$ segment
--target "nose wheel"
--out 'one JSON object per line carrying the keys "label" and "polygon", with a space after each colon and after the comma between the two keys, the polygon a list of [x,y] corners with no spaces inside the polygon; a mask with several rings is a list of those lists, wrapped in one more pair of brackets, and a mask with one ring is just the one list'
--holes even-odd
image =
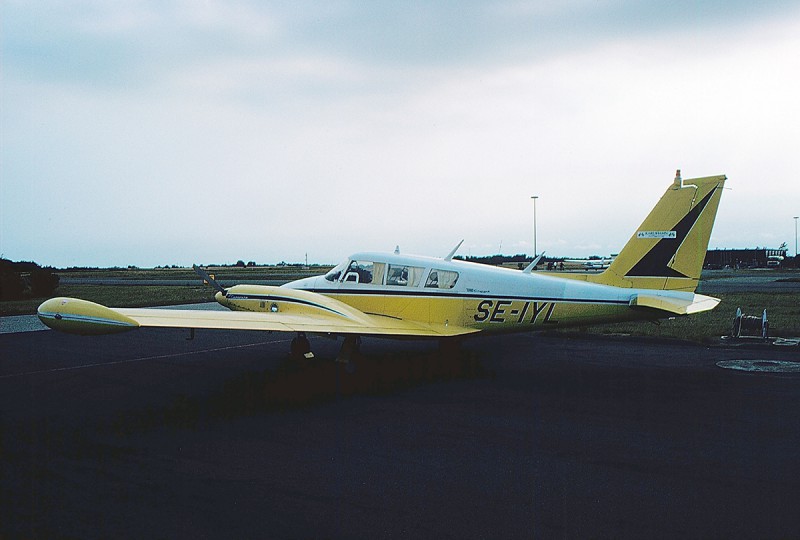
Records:
{"label": "nose wheel", "polygon": [[310,343],[304,333],[299,333],[296,337],[292,339],[290,346],[290,354],[292,358],[302,359],[300,358],[311,359],[315,357],[311,350]]}

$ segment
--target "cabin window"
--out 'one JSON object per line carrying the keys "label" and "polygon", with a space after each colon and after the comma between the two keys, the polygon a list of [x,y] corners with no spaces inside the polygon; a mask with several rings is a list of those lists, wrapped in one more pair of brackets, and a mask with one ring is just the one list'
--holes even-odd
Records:
{"label": "cabin window", "polygon": [[388,268],[386,283],[387,285],[406,286],[410,286],[414,287],[418,286],[425,268],[404,265],[390,264]]}
{"label": "cabin window", "polygon": [[451,289],[455,286],[459,276],[457,272],[436,269],[432,269],[427,278],[425,287],[428,288]]}
{"label": "cabin window", "polygon": [[353,260],[347,267],[344,279],[345,282],[354,282],[364,284],[370,284],[373,280],[373,262],[369,261],[359,261]]}

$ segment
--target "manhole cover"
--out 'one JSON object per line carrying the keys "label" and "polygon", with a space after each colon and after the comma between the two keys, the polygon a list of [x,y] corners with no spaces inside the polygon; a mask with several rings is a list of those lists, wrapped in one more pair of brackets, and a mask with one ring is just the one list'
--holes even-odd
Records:
{"label": "manhole cover", "polygon": [[800,362],[765,360],[730,360],[717,362],[717,366],[722,368],[753,372],[781,372],[785,373],[792,372],[796,372],[800,373]]}

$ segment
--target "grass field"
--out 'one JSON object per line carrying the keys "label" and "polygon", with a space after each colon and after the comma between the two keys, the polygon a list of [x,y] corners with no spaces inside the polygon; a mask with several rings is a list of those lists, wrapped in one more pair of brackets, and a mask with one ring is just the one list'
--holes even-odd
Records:
{"label": "grass field", "polygon": [[[670,320],[663,320],[658,323],[648,322],[635,322],[598,325],[578,329],[577,331],[595,334],[624,334],[681,339],[700,342],[714,342],[721,336],[730,334],[737,307],[741,307],[742,311],[745,315],[761,316],[763,310],[767,308],[770,332],[770,336],[791,337],[800,337],[800,293],[787,293],[778,295],[762,292],[728,293],[713,295],[722,300],[715,309],[686,317],[680,317]],[[576,332],[575,328],[563,332]]]}
{"label": "grass field", "polygon": [[[65,284],[58,287],[53,296],[62,296],[79,298],[114,307],[142,307],[187,304],[213,301],[215,291],[211,286],[202,284],[196,273],[190,268],[175,268],[135,269],[87,269],[58,271],[59,277],[64,278],[112,279],[117,280],[154,280],[197,281],[197,286],[155,285],[123,285]],[[292,266],[271,266],[267,267],[241,268],[237,267],[210,267],[207,271],[219,280],[232,281],[282,280],[289,281],[312,275],[324,274],[331,266],[312,266],[308,268]],[[47,298],[34,298],[22,300],[0,302],[0,316],[35,314],[37,307]]]}
{"label": "grass field", "polygon": [[[213,301],[215,291],[209,286],[123,286],[101,285],[63,285],[58,288],[53,296],[64,296],[78,298],[114,307],[142,307],[187,304]],[[46,299],[42,298],[8,301],[0,303],[0,316],[35,314],[38,306]]]}
{"label": "grass field", "polygon": [[[296,266],[267,266],[245,267],[226,266],[222,267],[203,267],[218,280],[265,280],[284,279],[291,280],[310,275],[316,275],[325,273],[330,269],[331,265],[313,265],[308,267]],[[132,268],[128,269],[118,268],[111,269],[78,269],[60,270],[56,273],[65,278],[95,278],[141,280],[194,280],[199,278],[192,268],[164,268],[148,269]]]}

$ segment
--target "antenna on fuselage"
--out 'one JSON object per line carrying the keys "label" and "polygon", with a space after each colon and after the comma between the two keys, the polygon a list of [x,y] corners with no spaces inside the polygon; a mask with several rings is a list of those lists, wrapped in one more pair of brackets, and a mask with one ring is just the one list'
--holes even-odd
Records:
{"label": "antenna on fuselage", "polygon": [[533,270],[538,264],[544,255],[545,253],[544,251],[535,258],[533,260],[523,271],[523,273],[531,273]]}
{"label": "antenna on fuselage", "polygon": [[462,239],[450,252],[443,260],[448,262],[452,260],[453,257],[456,253],[462,244],[463,244],[464,240]]}

